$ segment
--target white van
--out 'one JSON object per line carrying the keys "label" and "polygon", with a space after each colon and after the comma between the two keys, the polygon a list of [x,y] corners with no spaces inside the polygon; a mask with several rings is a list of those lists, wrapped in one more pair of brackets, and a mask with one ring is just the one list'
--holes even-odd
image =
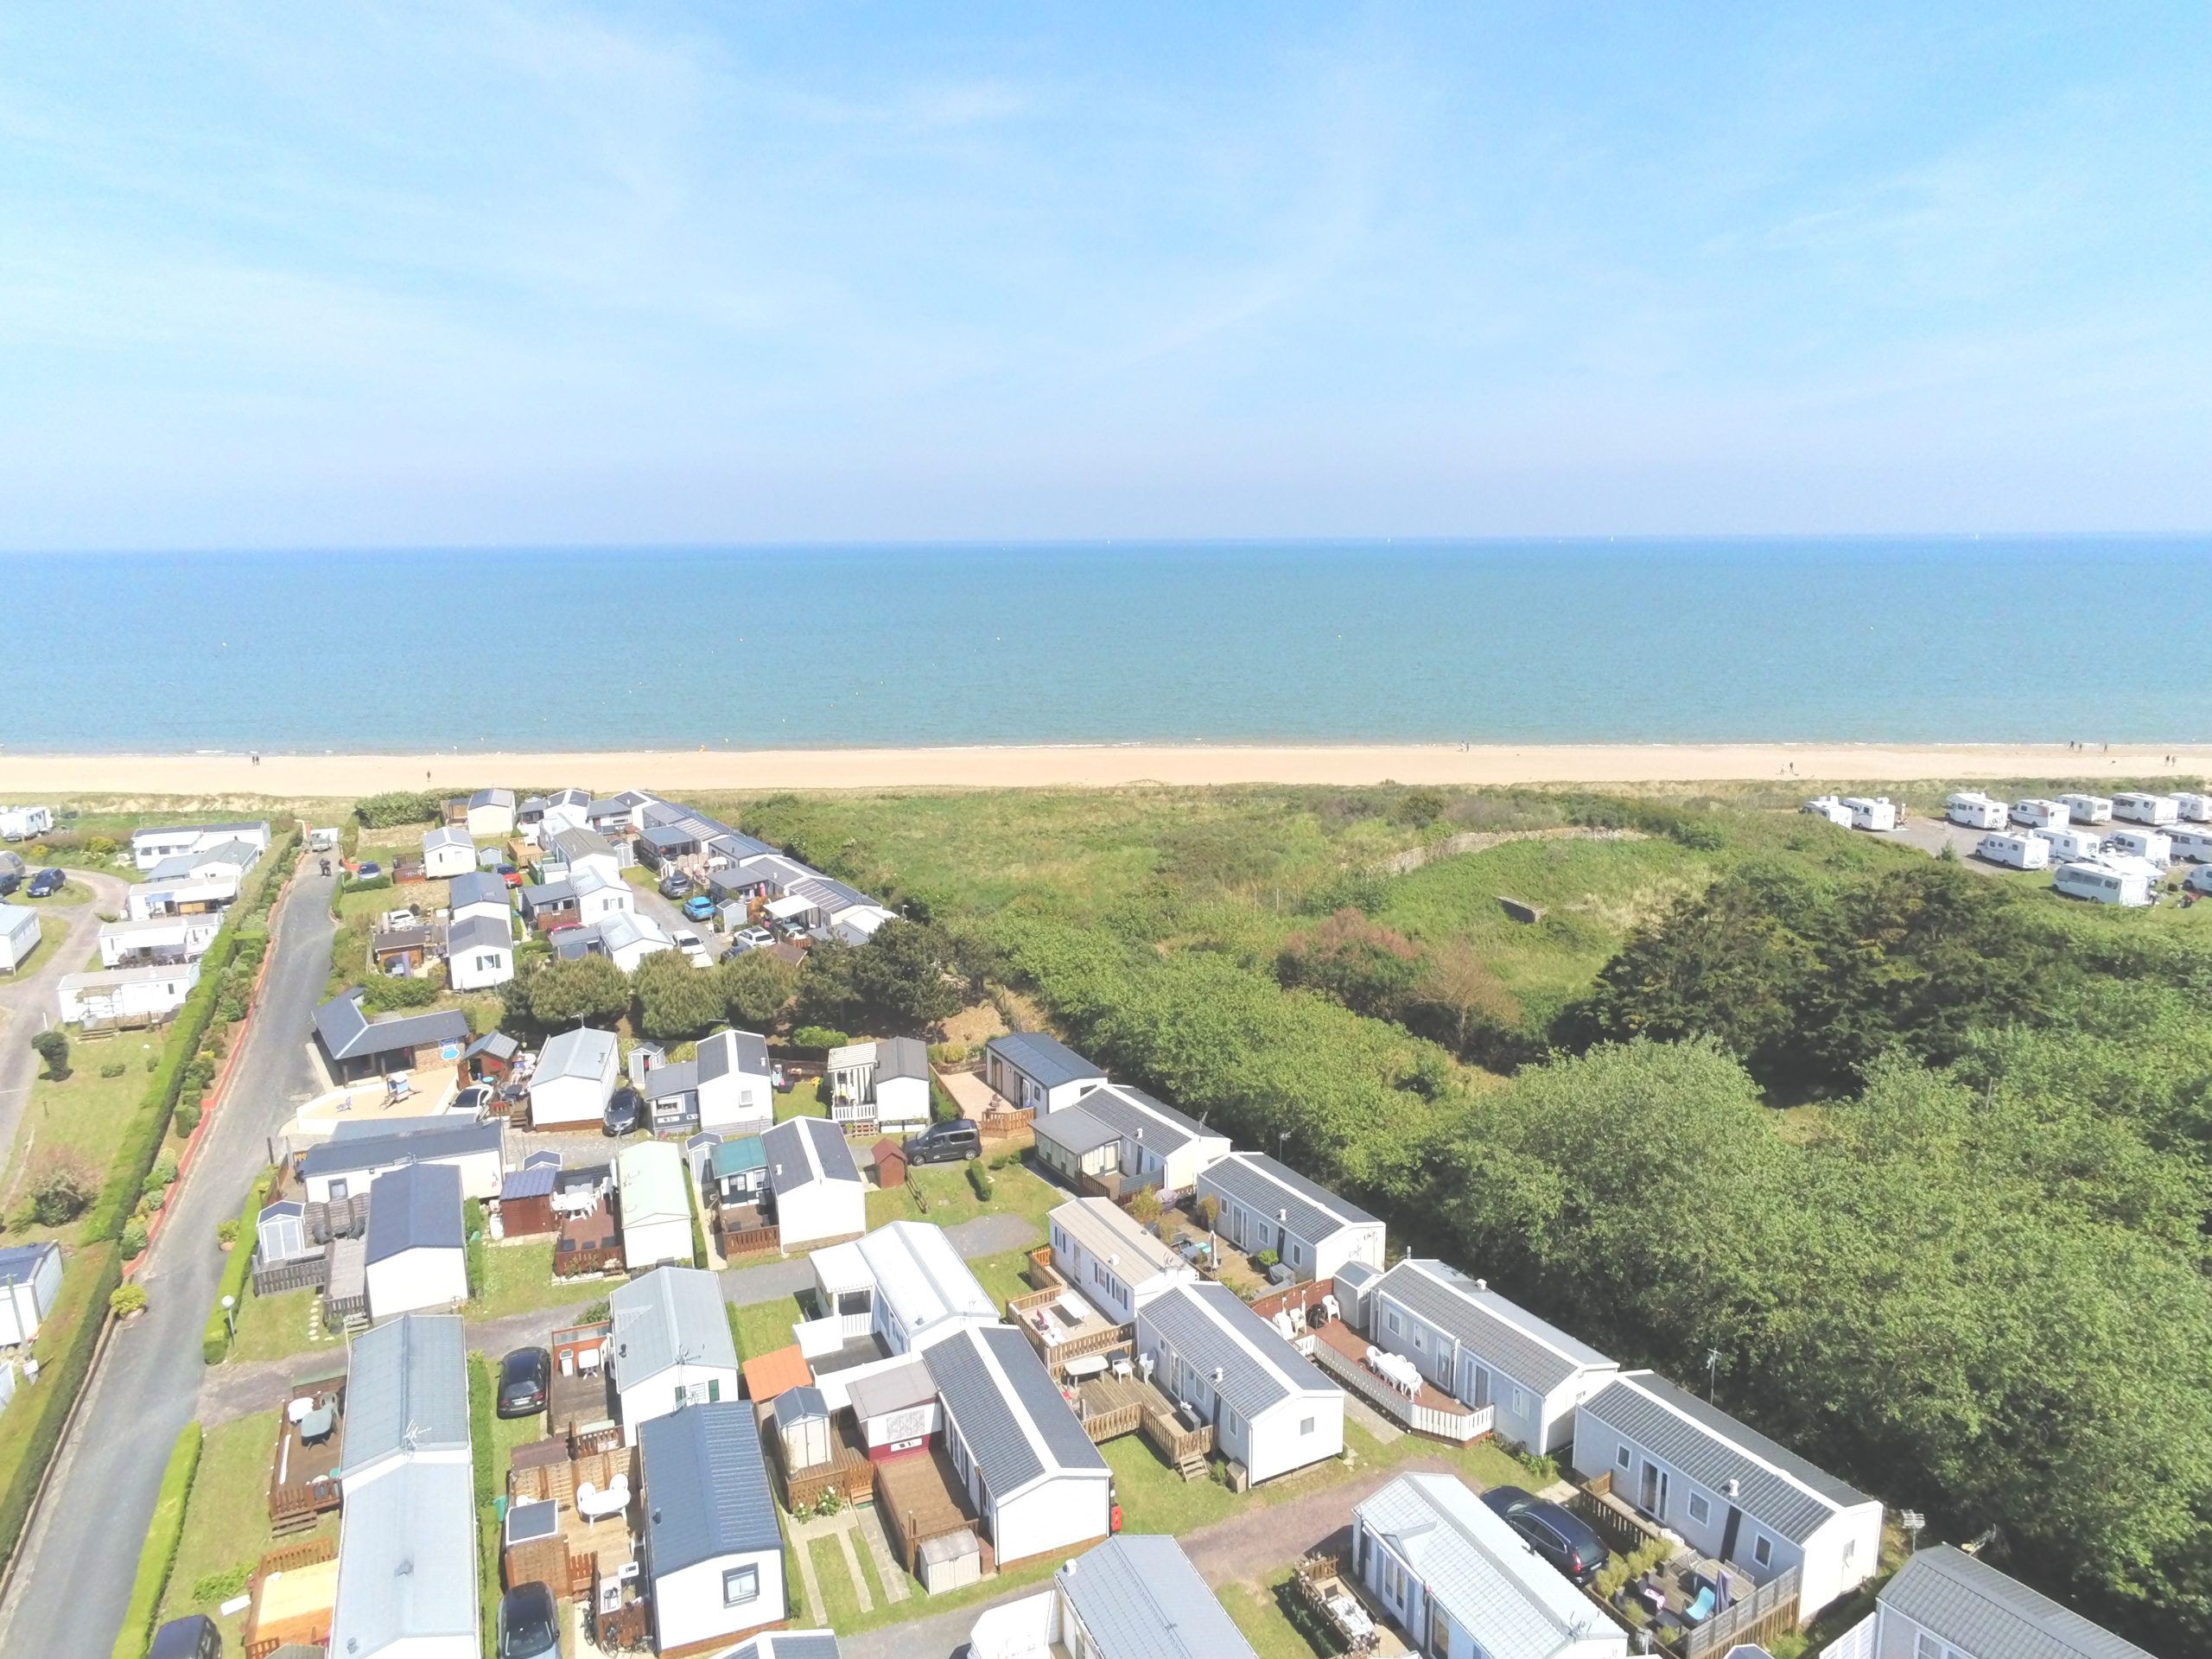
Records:
{"label": "white van", "polygon": [[2118,829],[2105,840],[2104,851],[2113,855],[2140,859],[2162,869],[2172,862],[2171,837],[2162,830]]}
{"label": "white van", "polygon": [[1967,828],[1990,830],[2000,830],[2007,821],[2006,810],[2003,804],[1977,792],[1965,791],[1952,794],[1947,799],[1946,812],[1948,822]]}
{"label": "white van", "polygon": [[2095,858],[2102,850],[2103,838],[2093,831],[2066,827],[2042,827],[2031,831],[2031,836],[2044,841],[2050,846],[2053,857],[2061,861],[2086,860]]}
{"label": "white van", "polygon": [[1819,817],[1834,824],[1847,828],[1852,827],[1853,817],[1850,808],[1833,796],[1825,796],[1807,801],[1801,809],[1803,813]]}
{"label": "white van", "polygon": [[2174,796],[2127,791],[2113,797],[2113,810],[2114,818],[2131,823],[2155,826],[2175,823],[2179,818],[2179,803]]}
{"label": "white van", "polygon": [[2060,803],[2067,807],[2072,822],[2076,824],[2088,825],[2110,823],[2113,815],[2113,802],[2109,798],[2085,793],[2067,793],[2058,798]]}
{"label": "white van", "polygon": [[2069,810],[2057,801],[2031,798],[2014,803],[2011,809],[2011,817],[2014,823],[2031,828],[2065,826],[2070,822]]}
{"label": "white van", "polygon": [[2033,834],[1996,832],[1983,836],[1976,849],[1976,855],[1987,861],[2014,869],[2039,870],[2050,867],[2051,850],[2050,842]]}
{"label": "white van", "polygon": [[2177,859],[2194,863],[2212,862],[2212,828],[2203,829],[2177,828],[2170,833],[2172,855]]}
{"label": "white van", "polygon": [[2096,903],[2139,908],[2151,905],[2149,873],[2120,868],[2102,861],[2082,861],[2062,864],[2053,877],[2054,892]]}
{"label": "white van", "polygon": [[1897,822],[1897,808],[1886,798],[1843,798],[1840,804],[1850,812],[1850,826],[1859,830],[1880,832],[1895,830]]}
{"label": "white van", "polygon": [[2212,796],[2190,792],[2177,792],[2173,797],[2177,807],[2180,820],[2186,823],[2212,823]]}

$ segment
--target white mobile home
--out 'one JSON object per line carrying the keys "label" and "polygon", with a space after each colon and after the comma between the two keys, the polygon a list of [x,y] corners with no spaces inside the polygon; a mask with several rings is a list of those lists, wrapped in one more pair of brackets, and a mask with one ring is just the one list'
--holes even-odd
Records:
{"label": "white mobile home", "polygon": [[662,1267],[617,1287],[610,1295],[612,1375],[626,1441],[635,1445],[642,1424],[686,1406],[737,1400],[741,1371],[717,1280],[713,1274],[688,1267]]}
{"label": "white mobile home", "polygon": [[198,914],[157,917],[141,921],[122,920],[101,925],[98,941],[103,966],[110,969],[174,964],[196,961],[207,950],[223,925],[220,914]]}
{"label": "white mobile home", "polygon": [[516,802],[513,791],[504,787],[479,790],[468,798],[465,815],[465,826],[470,836],[498,839],[513,833]]}
{"label": "white mobile home", "polygon": [[690,1650],[729,1641],[785,1620],[789,1610],[784,1573],[783,1536],[752,1408],[733,1398],[718,1403],[696,1405],[646,1423],[640,1440],[643,1531],[639,1570],[649,1589],[656,1652]]}
{"label": "white mobile home", "polygon": [[901,1219],[881,1225],[861,1238],[818,1249],[810,1256],[818,1317],[793,1325],[794,1336],[831,1411],[849,1404],[849,1388],[865,1376],[891,1368],[891,1357],[920,1353],[969,1328],[998,1324],[1000,1310],[939,1227]]}
{"label": "white mobile home", "polygon": [[456,992],[487,989],[512,980],[516,969],[512,925],[505,917],[496,918],[478,915],[455,924],[448,931],[448,985]]}
{"label": "white mobile home", "polygon": [[1851,811],[1851,828],[1862,830],[1885,832],[1896,830],[1898,820],[1898,810],[1895,804],[1886,798],[1843,798],[1841,804]]}
{"label": "white mobile home", "polygon": [[2117,820],[2151,826],[2166,825],[2177,823],[2180,815],[2178,800],[2174,796],[2139,792],[2122,792],[2113,797],[2113,817]]}
{"label": "white mobile home", "polygon": [[480,1123],[430,1117],[377,1123],[340,1124],[327,1141],[308,1148],[299,1159],[299,1170],[308,1201],[324,1203],[366,1193],[375,1178],[406,1164],[447,1163],[460,1171],[463,1197],[486,1200],[499,1196],[505,1163],[504,1124],[496,1120]]}
{"label": "white mobile home", "polygon": [[1624,1630],[1596,1611],[1573,1584],[1532,1550],[1508,1522],[1461,1482],[1448,1474],[1402,1475],[1356,1507],[1351,1556],[1357,1578],[1404,1630],[1415,1635],[1421,1652],[1456,1659],[1460,1656],[1511,1656],[1513,1659],[1621,1659],[1629,1651]]}
{"label": "white mobile home", "polygon": [[370,1186],[370,1210],[365,1252],[365,1284],[371,1317],[378,1320],[414,1311],[453,1309],[468,1296],[460,1172],[449,1164],[406,1164],[376,1178]]}
{"label": "white mobile home", "polygon": [[2145,907],[2152,904],[2152,885],[2157,873],[2149,867],[2130,868],[2113,859],[2101,858],[2075,861],[2060,865],[2053,877],[2053,890],[2067,896],[2098,903],[2126,907]]}
{"label": "white mobile home", "polygon": [[1800,808],[1802,813],[1821,817],[1825,821],[1839,827],[1852,828],[1853,817],[1850,808],[1836,797],[1828,794],[1808,800]]}
{"label": "white mobile home", "polygon": [[1128,1323],[1143,1306],[1177,1284],[1196,1283],[1197,1269],[1109,1199],[1086,1197],[1056,1206],[1046,1217],[1052,1265],[1066,1282],[1116,1322]]}
{"label": "white mobile home", "polygon": [[1173,1286],[1151,1300],[1135,1313],[1135,1346],[1141,1360],[1163,1390],[1214,1427],[1216,1450],[1244,1465],[1255,1484],[1338,1454],[1342,1449],[1344,1393],[1226,1286],[1211,1282]]}
{"label": "white mobile home", "polygon": [[480,871],[450,879],[448,885],[448,921],[455,925],[476,916],[512,923],[513,913],[509,887],[498,874]]}
{"label": "white mobile home", "polygon": [[2115,829],[2106,839],[2102,851],[2117,857],[2136,859],[2158,868],[2171,865],[2173,858],[2173,839],[2165,832],[2152,829]]}
{"label": "white mobile home", "polygon": [[134,831],[130,841],[134,867],[142,873],[149,871],[165,859],[235,841],[245,842],[260,852],[266,853],[271,838],[266,820],[247,823],[156,827]]}
{"label": "white mobile home", "polygon": [[2037,835],[2002,832],[1984,835],[1975,847],[1975,855],[1986,861],[2021,871],[2048,868],[2053,849],[2050,841]]}
{"label": "white mobile home", "polygon": [[856,1237],[866,1231],[867,1186],[838,1127],[824,1119],[804,1116],[772,1127],[759,1137],[766,1162],[766,1185],[772,1195],[780,1246],[785,1253],[830,1241]]}
{"label": "white mobile home", "polygon": [[2005,804],[1979,792],[1963,791],[1952,794],[1947,798],[1946,816],[1950,823],[1971,829],[1993,830],[2001,828],[2006,822],[2007,815]]}
{"label": "white mobile home", "polygon": [[896,1038],[839,1046],[830,1052],[825,1071],[831,1118],[840,1122],[872,1122],[885,1129],[919,1128],[930,1120],[930,1076],[925,1044],[914,1038]]}
{"label": "white mobile home", "polygon": [[2075,792],[2063,794],[2057,798],[2068,810],[2072,823],[2077,825],[2092,826],[2111,822],[2113,815],[2113,800],[2093,794]]}
{"label": "white mobile home", "polygon": [[474,844],[466,830],[447,824],[423,833],[422,851],[424,877],[430,880],[448,879],[475,873],[477,867]]}
{"label": "white mobile home", "polygon": [[357,1659],[478,1659],[481,1648],[476,1557],[478,1522],[471,1471],[465,1458],[459,1463],[410,1462],[359,1491],[346,1491],[340,1522],[335,1599],[328,1650]]}
{"label": "white mobile home", "polygon": [[2180,822],[2190,823],[2212,823],[2212,795],[2183,791],[2174,795]]}
{"label": "white mobile home", "polygon": [[1303,1281],[1331,1278],[1345,1262],[1358,1261],[1379,1269],[1383,1265],[1384,1225],[1381,1221],[1303,1177],[1265,1153],[1236,1153],[1212,1164],[1198,1176],[1195,1188],[1202,1201],[1211,1196],[1219,1206],[1216,1229],[1239,1249],[1254,1254],[1271,1250]]}
{"label": "white mobile home", "polygon": [[130,919],[143,920],[159,916],[218,912],[236,899],[238,882],[233,877],[219,875],[207,879],[135,885],[126,889],[126,911]]}
{"label": "white mobile home", "polygon": [[1093,1089],[1078,1102],[1035,1125],[1039,1159],[1074,1182],[1079,1173],[1118,1174],[1126,1187],[1157,1186],[1165,1200],[1192,1191],[1200,1173],[1230,1154],[1230,1141],[1133,1086],[1109,1084]]}
{"label": "white mobile home", "polygon": [[1032,1109],[1039,1119],[1106,1081],[1103,1070],[1049,1035],[1038,1033],[1014,1033],[994,1038],[986,1046],[984,1077],[990,1088],[1015,1109]]}
{"label": "white mobile home", "polygon": [[200,979],[200,963],[195,961],[175,965],[134,967],[66,975],[56,983],[60,1019],[67,1024],[79,1024],[89,1020],[103,1021],[164,1019],[181,1007]]}
{"label": "white mobile home", "polygon": [[692,1214],[688,1193],[689,1180],[683,1156],[674,1145],[659,1141],[644,1141],[625,1147],[616,1157],[616,1184],[625,1266],[633,1272],[666,1262],[690,1263],[692,1260]]}
{"label": "white mobile home", "polygon": [[2212,862],[2212,828],[2177,828],[2171,833],[2171,853],[2176,859],[2195,863]]}
{"label": "white mobile home", "polygon": [[946,1452],[971,1503],[985,1525],[1000,1567],[1068,1550],[1109,1535],[1112,1473],[1023,1335],[1011,1326],[994,1325],[966,1328],[929,1348],[923,1357],[942,1406]]}
{"label": "white mobile home", "polygon": [[2094,858],[2101,850],[2103,837],[2094,830],[2060,826],[2037,827],[2029,833],[2049,844],[2053,861],[2063,861]]}
{"label": "white mobile home", "polygon": [[1376,1347],[1414,1360],[1427,1380],[1471,1408],[1492,1408],[1495,1436],[1541,1454],[1560,1451],[1573,1442],[1576,1408],[1619,1371],[1616,1362],[1440,1261],[1408,1257],[1364,1287],[1360,1301],[1363,1332]]}
{"label": "white mobile home", "polygon": [[13,1347],[31,1342],[60,1292],[63,1267],[60,1247],[50,1241],[0,1249],[0,1347]]}
{"label": "white mobile home", "polygon": [[51,809],[42,804],[0,808],[0,839],[13,842],[29,839],[49,831],[54,823]]}
{"label": "white mobile home", "polygon": [[1043,1659],[1044,1655],[1081,1655],[1097,1659],[1254,1659],[1255,1651],[1172,1535],[1122,1534],[1060,1567],[1049,1589],[989,1609],[976,1618],[968,1644],[969,1659]]}
{"label": "white mobile home", "polygon": [[35,953],[41,938],[38,912],[29,906],[0,904],[0,970],[14,974]]}
{"label": "white mobile home", "polygon": [[1878,1592],[1876,1610],[1832,1643],[1827,1653],[1869,1659],[2152,1659],[2152,1656],[1954,1546],[1935,1545],[1916,1551]]}
{"label": "white mobile home", "polygon": [[550,1038],[541,1050],[530,1080],[531,1122],[535,1129],[601,1123],[617,1079],[619,1047],[614,1033],[582,1027]]}
{"label": "white mobile home", "polygon": [[2027,798],[2015,802],[2010,810],[2012,822],[2029,828],[2064,827],[2071,822],[2069,810],[2058,801],[2038,798]]}
{"label": "white mobile home", "polygon": [[702,1039],[696,1046],[697,1120],[702,1130],[739,1135],[764,1133],[774,1122],[772,1071],[764,1036],[749,1031],[723,1030]]}
{"label": "white mobile home", "polygon": [[157,886],[179,882],[228,879],[235,882],[257,863],[263,849],[253,842],[234,840],[164,858],[144,874],[147,884]]}
{"label": "white mobile home", "polygon": [[1578,1413],[1573,1465],[1587,1477],[1610,1471],[1612,1493],[1686,1540],[1698,1552],[1733,1564],[1762,1585],[1794,1567],[1800,1572],[1799,1620],[1802,1624],[1878,1571],[1883,1505],[1710,1405],[1648,1370],[1625,1373],[1587,1399]]}

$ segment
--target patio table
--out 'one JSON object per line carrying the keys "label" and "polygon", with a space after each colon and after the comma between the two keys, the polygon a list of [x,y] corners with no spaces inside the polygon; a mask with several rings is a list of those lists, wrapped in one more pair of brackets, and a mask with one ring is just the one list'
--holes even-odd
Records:
{"label": "patio table", "polygon": [[335,1427],[335,1409],[332,1405],[323,1404],[315,1407],[298,1421],[298,1429],[302,1442],[311,1444],[327,1437]]}

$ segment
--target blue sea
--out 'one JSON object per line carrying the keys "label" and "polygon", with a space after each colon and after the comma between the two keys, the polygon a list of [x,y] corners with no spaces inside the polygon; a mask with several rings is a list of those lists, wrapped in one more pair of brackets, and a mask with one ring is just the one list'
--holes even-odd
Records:
{"label": "blue sea", "polygon": [[1147,741],[2201,741],[2212,737],[2205,671],[2212,641],[2212,539],[2074,538],[849,547],[73,556],[8,561],[3,752],[728,747]]}

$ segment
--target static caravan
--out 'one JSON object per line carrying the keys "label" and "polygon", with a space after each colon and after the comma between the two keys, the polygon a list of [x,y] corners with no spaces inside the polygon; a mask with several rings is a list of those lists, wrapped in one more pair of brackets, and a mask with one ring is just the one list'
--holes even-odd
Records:
{"label": "static caravan", "polygon": [[13,974],[36,950],[41,937],[38,912],[28,906],[0,904],[0,969]]}
{"label": "static caravan", "polygon": [[649,1586],[656,1651],[704,1650],[785,1620],[789,1612],[782,1536],[758,1430],[749,1405],[734,1399],[691,1408],[649,1422],[640,1438],[639,1461],[643,1487],[641,1572]]}
{"label": "static caravan", "polygon": [[2011,808],[2011,817],[2014,823],[2031,828],[2064,827],[2071,822],[2069,810],[2060,802],[2039,798],[2028,798],[2015,802]]}
{"label": "static caravan", "polygon": [[42,805],[0,808],[0,839],[13,842],[31,838],[51,830],[54,822],[51,809]]}
{"label": "static caravan", "polygon": [[1851,813],[1851,828],[1866,831],[1884,832],[1896,830],[1898,820],[1897,806],[1886,798],[1844,798],[1841,803]]}
{"label": "static caravan", "polygon": [[1015,1033],[993,1038],[986,1046],[984,1078],[994,1092],[1017,1109],[1032,1109],[1040,1119],[1107,1081],[1103,1069],[1048,1035],[1037,1033]]}
{"label": "static caravan", "polygon": [[1951,794],[1947,799],[1946,814],[1949,823],[1964,827],[1986,830],[1999,829],[2006,823],[2007,812],[2003,804],[1979,792],[1964,791]]}
{"label": "static caravan", "polygon": [[2177,792],[2174,796],[2181,822],[2192,823],[2212,823],[2212,795],[2188,792]]}
{"label": "static caravan", "polygon": [[1801,809],[1804,814],[1819,817],[1838,827],[1851,828],[1853,822],[1851,809],[1835,797],[1823,796],[1806,802]]}
{"label": "static caravan", "polygon": [[582,1027],[554,1035],[543,1046],[530,1082],[531,1126],[540,1129],[580,1125],[600,1126],[615,1084],[618,1068],[618,1041],[613,1033]]}
{"label": "static caravan", "polygon": [[2102,904],[2141,908],[2151,905],[2151,872],[2120,869],[2107,861],[2083,860],[2061,864],[2053,878],[2053,890],[2065,895]]}
{"label": "static caravan", "polygon": [[63,1268],[60,1246],[49,1241],[0,1249],[0,1346],[13,1346],[30,1343],[60,1293]]}
{"label": "static caravan", "polygon": [[1069,1286],[1118,1324],[1132,1321],[1137,1310],[1174,1285],[1198,1281],[1197,1270],[1163,1242],[1109,1199],[1085,1197],[1066,1202],[1049,1212],[1047,1221],[1052,1265]]}
{"label": "static caravan", "polygon": [[296,1166],[309,1202],[327,1203],[367,1193],[377,1177],[408,1164],[449,1163],[460,1171],[464,1198],[487,1200],[499,1196],[505,1173],[505,1126],[497,1119],[480,1123],[440,1117],[340,1124],[329,1141],[307,1149]]}
{"label": "static caravan", "polygon": [[2113,817],[2117,820],[2151,826],[2169,825],[2179,821],[2179,801],[2174,796],[2139,792],[2124,792],[2113,797]]}
{"label": "static caravan", "polygon": [[1201,1198],[1211,1197],[1217,1206],[1217,1230],[1234,1247],[1254,1255],[1270,1250],[1301,1280],[1329,1279],[1347,1262],[1358,1261],[1380,1268],[1383,1259],[1385,1224],[1262,1153],[1234,1153],[1200,1173],[1195,1186]]}
{"label": "static caravan", "polygon": [[2102,849],[2103,837],[2093,830],[2056,826],[2036,829],[2030,833],[2050,844],[2053,860],[2061,861],[2095,858]]}
{"label": "static caravan", "polygon": [[756,1139],[764,1156],[783,1251],[786,1253],[830,1241],[856,1237],[866,1230],[867,1188],[838,1127],[823,1119],[802,1116],[771,1128]]}
{"label": "static caravan", "polygon": [[200,979],[200,964],[197,961],[175,965],[123,968],[62,976],[56,987],[61,1020],[78,1025],[86,1020],[165,1020],[183,1004]]}
{"label": "static caravan", "polygon": [[633,1272],[666,1262],[690,1262],[692,1258],[692,1218],[687,1173],[682,1154],[673,1145],[659,1141],[644,1141],[626,1147],[616,1158],[616,1180],[625,1266]]}
{"label": "static caravan", "polygon": [[741,1371],[717,1280],[712,1273],[687,1267],[662,1267],[615,1288],[609,1297],[613,1377],[626,1442],[636,1445],[642,1424],[684,1408],[739,1399]]}
{"label": "static caravan", "polygon": [[2138,859],[2159,868],[2171,865],[2173,856],[2172,837],[2166,832],[2147,829],[2116,829],[2106,840],[2103,851],[2116,856]]}
{"label": "static caravan", "polygon": [[2152,1659],[2153,1656],[1953,1546],[1938,1545],[1916,1551],[1878,1593],[1876,1611],[1838,1639],[1827,1651],[1902,1658],[1905,1656],[2034,1655],[2037,1659]]}
{"label": "static caravan", "polygon": [[1214,1427],[1217,1451],[1244,1465],[1255,1484],[1339,1454],[1344,1446],[1344,1392],[1282,1338],[1279,1331],[1222,1283],[1176,1284],[1152,1298],[1135,1313],[1135,1344],[1140,1364],[1179,1404]]}
{"label": "static caravan", "polygon": [[1976,855],[1985,861],[2013,869],[2037,870],[2049,868],[2052,849],[2050,841],[2038,836],[2000,831],[1984,835],[1976,847]]}
{"label": "static caravan", "polygon": [[381,1320],[400,1313],[456,1307],[467,1298],[461,1175],[456,1167],[443,1164],[410,1164],[379,1175],[372,1182],[365,1261],[366,1287],[371,1317]]}
{"label": "static caravan", "polygon": [[2212,829],[2177,828],[2170,836],[2171,855],[2176,859],[2195,863],[2212,862]]}
{"label": "static caravan", "polygon": [[2072,821],[2076,825],[2094,825],[2111,822],[2113,816],[2113,800],[2088,793],[2067,793],[2057,798],[2067,807]]}

